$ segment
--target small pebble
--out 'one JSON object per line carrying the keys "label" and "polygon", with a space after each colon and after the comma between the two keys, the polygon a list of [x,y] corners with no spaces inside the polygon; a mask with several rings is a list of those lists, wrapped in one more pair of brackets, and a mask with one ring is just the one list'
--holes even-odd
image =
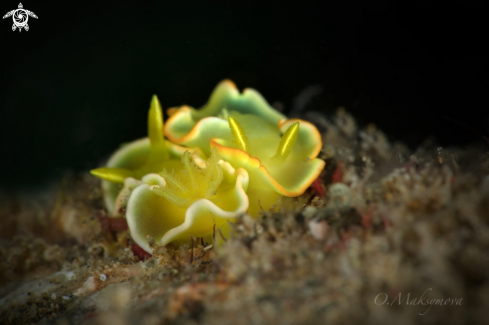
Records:
{"label": "small pebble", "polygon": [[70,298],[70,297],[66,295],[64,295],[63,294],[62,299],[66,301],[71,299]]}
{"label": "small pebble", "polygon": [[80,288],[75,291],[73,295],[76,296],[80,297],[93,292],[98,288],[97,282],[95,280],[94,276],[90,276],[83,284]]}
{"label": "small pebble", "polygon": [[104,282],[107,280],[107,276],[104,274],[100,274],[100,279],[103,283]]}
{"label": "small pebble", "polygon": [[214,245],[210,245],[206,247],[205,246],[204,251],[206,251],[212,248],[213,246]]}
{"label": "small pebble", "polygon": [[55,300],[57,296],[56,293],[53,292],[51,295],[51,299],[54,300]]}
{"label": "small pebble", "polygon": [[315,215],[318,209],[312,206],[307,206],[302,212],[302,214],[305,218],[310,219]]}
{"label": "small pebble", "polygon": [[329,190],[328,196],[330,200],[328,204],[329,207],[340,208],[345,208],[350,206],[351,196],[352,196],[351,191],[351,189],[346,185],[342,183],[336,183],[331,186]]}
{"label": "small pebble", "polygon": [[326,239],[327,235],[328,235],[329,227],[326,221],[324,220],[321,221],[311,220],[308,224],[311,233],[314,238],[321,241]]}

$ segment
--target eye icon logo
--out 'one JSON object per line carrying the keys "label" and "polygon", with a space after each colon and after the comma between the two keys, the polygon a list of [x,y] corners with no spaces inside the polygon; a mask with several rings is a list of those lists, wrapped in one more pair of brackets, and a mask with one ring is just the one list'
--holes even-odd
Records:
{"label": "eye icon logo", "polygon": [[27,32],[29,29],[29,27],[27,23],[28,21],[29,16],[30,16],[37,19],[39,17],[36,15],[31,11],[23,9],[23,7],[22,3],[19,3],[18,8],[9,12],[3,16],[3,19],[7,18],[11,16],[12,16],[14,24],[12,26],[12,31],[16,31],[17,27],[20,33],[23,27]]}

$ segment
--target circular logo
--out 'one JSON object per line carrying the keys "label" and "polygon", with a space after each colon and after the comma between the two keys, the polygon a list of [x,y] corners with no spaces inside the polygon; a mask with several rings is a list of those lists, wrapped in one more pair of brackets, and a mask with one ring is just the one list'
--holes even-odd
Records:
{"label": "circular logo", "polygon": [[27,32],[29,29],[29,25],[27,24],[29,16],[38,19],[37,15],[33,12],[28,10],[23,9],[23,7],[22,3],[19,3],[18,8],[10,11],[5,14],[2,18],[4,19],[10,17],[12,17],[13,20],[12,31],[19,30],[19,33],[24,28]]}
{"label": "circular logo", "polygon": [[18,9],[14,12],[13,17],[14,24],[18,27],[22,27],[26,25],[28,20],[28,15],[26,11],[22,9]]}

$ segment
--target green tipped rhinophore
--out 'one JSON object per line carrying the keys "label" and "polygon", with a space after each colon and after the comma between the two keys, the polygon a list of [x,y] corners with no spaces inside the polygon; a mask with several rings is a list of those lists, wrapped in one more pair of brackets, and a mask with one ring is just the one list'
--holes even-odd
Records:
{"label": "green tipped rhinophore", "polygon": [[120,168],[115,168],[101,167],[103,168],[94,169],[90,171],[91,174],[101,179],[115,183],[122,184],[123,184],[125,179],[129,177],[135,177],[134,172],[128,169]]}
{"label": "green tipped rhinophore", "polygon": [[164,126],[162,109],[159,101],[156,95],[153,95],[148,114],[148,136],[150,140],[151,147],[151,151],[150,156],[148,160],[148,164],[155,163],[159,161],[164,161],[169,159],[168,149],[165,144],[165,141],[163,133],[163,126]]}
{"label": "green tipped rhinophore", "polygon": [[299,130],[300,122],[296,122],[288,127],[286,131],[283,135],[280,141],[275,157],[281,161],[285,161],[290,154],[299,134]]}
{"label": "green tipped rhinophore", "polygon": [[245,133],[243,128],[233,117],[229,116],[228,118],[229,122],[229,126],[231,130],[234,140],[241,150],[246,151],[244,152],[250,153],[250,144],[248,138]]}

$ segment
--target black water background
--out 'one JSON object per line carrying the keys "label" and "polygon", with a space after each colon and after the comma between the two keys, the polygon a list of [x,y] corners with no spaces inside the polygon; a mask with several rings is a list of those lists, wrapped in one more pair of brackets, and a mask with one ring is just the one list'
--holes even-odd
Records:
{"label": "black water background", "polygon": [[[324,114],[331,115],[339,105],[345,106],[357,119],[361,126],[373,121],[394,140],[402,141],[414,148],[431,136],[441,146],[455,145],[463,147],[484,141],[480,134],[489,135],[487,56],[486,6],[479,2],[437,4],[431,1],[412,2],[376,1],[343,1],[288,2],[280,1],[157,1],[147,2],[125,1],[91,2],[63,1],[23,1],[24,8],[36,13],[40,19],[29,18],[29,32],[11,32],[11,18],[0,20],[1,63],[0,68],[0,188],[9,189],[32,186],[60,176],[66,171],[83,171],[95,167],[121,143],[145,136],[147,111],[151,95],[156,93],[165,108],[185,104],[199,107],[204,104],[214,86],[223,78],[231,78],[241,88],[252,87],[260,91],[270,103],[280,101],[289,111],[296,95],[308,85],[323,85],[324,91],[312,104],[323,109]],[[3,1],[0,6],[1,15],[17,7],[15,2]]]}

